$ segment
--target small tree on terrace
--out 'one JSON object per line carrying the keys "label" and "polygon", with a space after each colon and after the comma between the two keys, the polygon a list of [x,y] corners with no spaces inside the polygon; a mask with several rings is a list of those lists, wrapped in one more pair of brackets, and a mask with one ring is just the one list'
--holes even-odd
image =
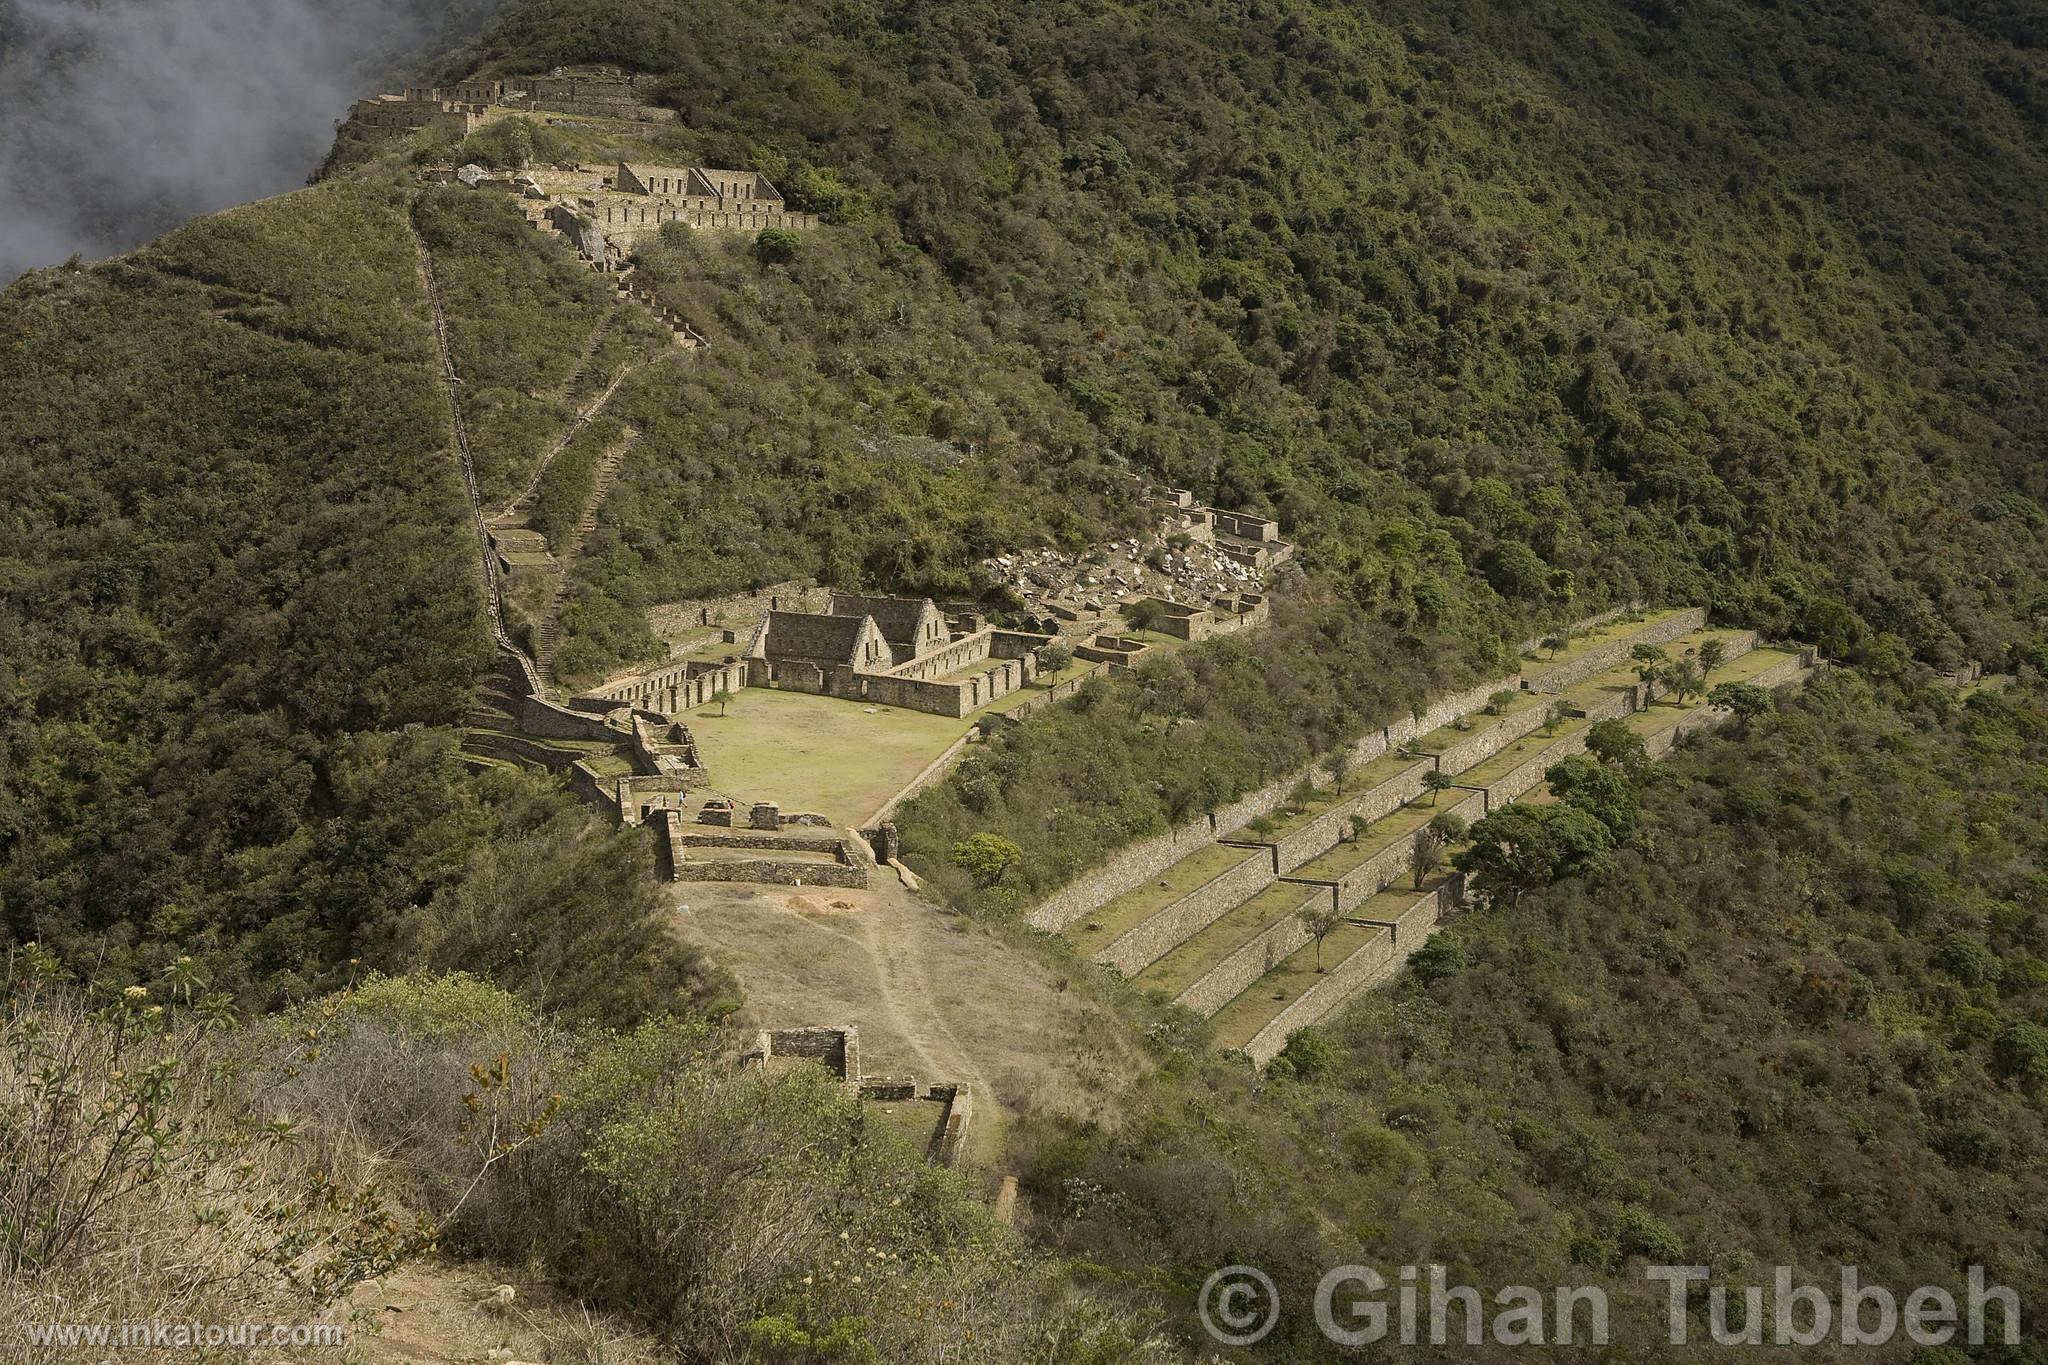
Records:
{"label": "small tree on terrace", "polygon": [[1433,770],[1423,775],[1422,783],[1424,790],[1430,794],[1430,806],[1436,806],[1440,792],[1451,789],[1455,784],[1452,778],[1439,770]]}
{"label": "small tree on terrace", "polygon": [[1668,661],[1668,655],[1662,647],[1639,643],[1631,649],[1631,658],[1636,661],[1636,675],[1645,688],[1645,704],[1654,700],[1655,690],[1661,680],[1663,671]]}
{"label": "small tree on terrace", "polygon": [[1319,899],[1297,910],[1297,917],[1305,930],[1313,940],[1315,947],[1316,970],[1321,973],[1320,951],[1323,940],[1337,927],[1344,922],[1344,917],[1334,904]]}
{"label": "small tree on terrace", "polygon": [[1325,761],[1325,765],[1331,775],[1337,796],[1343,796],[1346,781],[1355,767],[1355,755],[1349,745],[1343,745],[1331,753]]}
{"label": "small tree on terrace", "polygon": [[709,700],[718,704],[720,717],[725,717],[727,706],[733,695],[730,689],[721,686],[711,696]]}
{"label": "small tree on terrace", "polygon": [[1775,702],[1769,690],[1752,683],[1722,683],[1712,687],[1707,697],[1710,704],[1730,711],[1736,718],[1738,731],[1745,734],[1756,719],[1773,709]]}
{"label": "small tree on terrace", "polygon": [[1673,695],[1682,707],[1690,697],[1701,694],[1704,690],[1704,677],[1697,659],[1689,654],[1679,659],[1665,664],[1660,672],[1660,679]]}
{"label": "small tree on terrace", "polygon": [[1712,637],[1702,642],[1697,653],[1702,681],[1706,680],[1716,668],[1720,667],[1726,659],[1727,644],[1725,640],[1719,637]]}
{"label": "small tree on terrace", "polygon": [[1420,891],[1428,877],[1442,865],[1444,858],[1445,841],[1441,832],[1431,823],[1417,830],[1411,847],[1410,860],[1414,889]]}
{"label": "small tree on terrace", "polygon": [[1545,651],[1548,658],[1553,659],[1569,642],[1561,635],[1554,634],[1544,637],[1540,642],[1540,647]]}
{"label": "small tree on terrace", "polygon": [[1651,766],[1643,738],[1620,719],[1607,719],[1594,724],[1587,733],[1587,751],[1603,763],[1616,767],[1632,781],[1641,782]]}

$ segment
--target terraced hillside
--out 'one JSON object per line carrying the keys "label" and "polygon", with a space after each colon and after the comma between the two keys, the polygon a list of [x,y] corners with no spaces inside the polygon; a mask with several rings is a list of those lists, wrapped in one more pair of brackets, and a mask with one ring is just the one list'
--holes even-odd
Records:
{"label": "terraced hillside", "polygon": [[[1584,749],[1587,733],[1599,720],[1623,719],[1658,756],[1681,734],[1715,718],[1703,696],[1652,700],[1630,652],[1652,646],[1674,657],[1696,657],[1711,640],[1721,652],[1708,682],[1783,686],[1809,673],[1813,652],[1760,646],[1753,631],[1705,628],[1698,610],[1630,617],[1589,629],[1486,692],[1483,706],[1461,696],[1445,723],[1375,755],[1319,788],[1305,780],[1275,811],[1219,827],[1217,835],[1129,890],[1078,914],[1072,898],[1057,898],[1034,918],[1066,917],[1059,931],[1079,950],[1129,976],[1136,985],[1217,1021],[1217,1041],[1267,1061],[1295,1029],[1317,1021],[1398,967],[1460,900],[1459,878],[1432,876],[1405,890],[1419,833],[1440,815],[1468,824],[1537,790],[1548,767]],[[1321,909],[1340,916],[1337,927],[1315,942],[1310,920]],[[1142,867],[1144,852],[1125,856]]]}

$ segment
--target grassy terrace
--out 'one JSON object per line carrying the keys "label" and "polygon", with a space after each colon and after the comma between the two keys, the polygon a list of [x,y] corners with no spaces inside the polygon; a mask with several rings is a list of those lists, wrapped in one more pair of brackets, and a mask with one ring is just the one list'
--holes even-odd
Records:
{"label": "grassy terrace", "polygon": [[863,1118],[877,1123],[895,1133],[919,1151],[925,1150],[935,1136],[940,1122],[946,1115],[946,1107],[943,1103],[921,1099],[898,1101],[867,1101],[862,1108]]}
{"label": "grassy terrace", "polygon": [[842,824],[863,819],[894,795],[969,727],[968,721],[805,693],[749,688],[736,693],[722,718],[716,706],[693,709],[687,720],[714,789],[750,799],[777,800],[788,811],[817,811]]}
{"label": "grassy terrace", "polygon": [[[1269,1022],[1325,976],[1318,966],[1333,970],[1355,951],[1390,931],[1378,925],[1359,924],[1358,920],[1396,921],[1423,893],[1413,888],[1412,879],[1406,878],[1350,911],[1350,919],[1325,939],[1319,960],[1313,943],[1304,946],[1227,1004],[1214,1018],[1215,1042],[1221,1048],[1242,1047]],[[1425,890],[1435,890],[1445,878],[1440,874],[1425,883]]]}
{"label": "grassy terrace", "polygon": [[1548,700],[1547,694],[1517,691],[1513,700],[1501,709],[1499,715],[1489,714],[1482,710],[1471,715],[1471,724],[1462,728],[1455,723],[1446,724],[1412,742],[1409,747],[1425,753],[1438,753],[1508,717],[1537,708]]}
{"label": "grassy terrace", "polygon": [[1243,903],[1133,978],[1140,986],[1175,998],[1237,948],[1317,896],[1328,896],[1325,890],[1282,883],[1272,887]]}
{"label": "grassy terrace", "polygon": [[1226,836],[1261,842],[1276,842],[1315,820],[1343,802],[1354,798],[1416,765],[1417,760],[1386,755],[1347,774],[1343,786],[1343,795],[1339,796],[1334,787],[1316,789],[1298,812],[1269,816],[1270,826],[1265,834],[1254,833],[1248,825]]}
{"label": "grassy terrace", "polygon": [[1209,881],[1250,859],[1270,856],[1261,850],[1209,844],[1167,869],[1163,875],[1108,902],[1095,912],[1067,926],[1062,933],[1077,946],[1088,953],[1104,947],[1145,919]]}
{"label": "grassy terrace", "polygon": [[1524,655],[1523,662],[1538,667],[1545,667],[1579,658],[1601,646],[1626,638],[1647,626],[1679,614],[1688,608],[1672,608],[1648,612],[1635,619],[1624,618],[1573,637],[1567,646],[1553,657],[1538,650]]}
{"label": "grassy terrace", "polygon": [[[1750,680],[1772,667],[1797,656],[1796,652],[1772,647],[1761,647],[1714,671],[1709,686]],[[1674,727],[1685,714],[1699,709],[1706,704],[1702,698],[1694,698],[1684,707],[1661,699],[1645,710],[1626,717],[1626,723],[1636,732],[1646,737]]]}
{"label": "grassy terrace", "polygon": [[[1227,1004],[1213,1019],[1215,1045],[1224,1049],[1244,1047],[1264,1026],[1325,976],[1317,970],[1317,945],[1310,942]],[[1321,965],[1333,968],[1362,947],[1390,932],[1382,927],[1346,922],[1328,935],[1321,946]]]}
{"label": "grassy terrace", "polygon": [[1425,824],[1438,813],[1451,808],[1464,796],[1453,791],[1444,795],[1437,805],[1431,806],[1427,797],[1412,801],[1371,825],[1355,840],[1340,844],[1288,874],[1297,878],[1337,881],[1391,844]]}

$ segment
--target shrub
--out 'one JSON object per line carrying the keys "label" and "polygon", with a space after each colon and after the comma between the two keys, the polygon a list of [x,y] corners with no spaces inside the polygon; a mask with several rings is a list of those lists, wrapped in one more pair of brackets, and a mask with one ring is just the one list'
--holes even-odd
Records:
{"label": "shrub", "polygon": [[1934,965],[1969,987],[1981,986],[1999,979],[2004,965],[2001,957],[1977,936],[1960,931],[1953,931],[1944,935],[1932,956]]}
{"label": "shrub", "polygon": [[2010,1022],[1994,1040],[1992,1047],[1993,1060],[2000,1073],[2031,1085],[2048,1084],[2048,1030],[2026,1020]]}
{"label": "shrub", "polygon": [[1283,1048],[1268,1064],[1267,1074],[1273,1078],[1313,1081],[1325,1076],[1334,1068],[1337,1052],[1329,1036],[1313,1025],[1292,1032]]}
{"label": "shrub", "polygon": [[982,831],[954,845],[950,857],[952,863],[968,872],[978,887],[987,888],[995,886],[1022,859],[1022,850],[1015,842],[1002,836]]}

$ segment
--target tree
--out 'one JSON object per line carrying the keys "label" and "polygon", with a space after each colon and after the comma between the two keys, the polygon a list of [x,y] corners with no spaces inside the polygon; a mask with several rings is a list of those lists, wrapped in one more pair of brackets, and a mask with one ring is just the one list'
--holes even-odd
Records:
{"label": "tree", "polygon": [[1315,944],[1316,970],[1321,973],[1320,950],[1324,938],[1344,921],[1344,915],[1332,901],[1326,902],[1319,897],[1316,901],[1302,907],[1296,912],[1298,919]]}
{"label": "tree", "polygon": [[1631,658],[1636,661],[1636,675],[1644,686],[1646,704],[1654,700],[1655,689],[1659,683],[1668,660],[1667,652],[1659,646],[1638,643],[1631,650]]}
{"label": "tree", "polygon": [[1545,651],[1548,658],[1554,660],[1557,654],[1565,648],[1568,642],[1563,635],[1553,634],[1544,637],[1540,642],[1540,647]]}
{"label": "tree", "polygon": [[1651,763],[1643,738],[1620,719],[1606,719],[1594,724],[1587,733],[1586,750],[1602,763],[1616,767],[1632,782],[1640,784],[1651,770]]}
{"label": "tree", "polygon": [[1752,683],[1722,683],[1712,687],[1707,697],[1710,704],[1731,712],[1736,718],[1738,731],[1746,734],[1754,720],[1772,710],[1776,700],[1770,690]]}
{"label": "tree", "polygon": [[1698,657],[1702,679],[1710,677],[1711,673],[1726,660],[1727,642],[1720,637],[1711,637],[1702,642],[1698,650]]}
{"label": "tree", "polygon": [[1290,1034],[1285,1045],[1267,1066],[1268,1076],[1277,1079],[1316,1080],[1334,1068],[1337,1058],[1336,1047],[1321,1030],[1311,1025]]}
{"label": "tree", "polygon": [[996,885],[1022,858],[1022,850],[1014,841],[984,830],[954,844],[949,861],[967,871],[977,886],[985,888]]}
{"label": "tree", "polygon": [[709,700],[718,704],[720,717],[726,716],[726,709],[733,695],[731,689],[724,687],[719,687],[711,696]]}
{"label": "tree", "polygon": [[785,228],[766,228],[757,235],[755,243],[755,253],[757,260],[764,269],[769,265],[789,263],[797,257],[802,245],[801,239],[795,231]]}
{"label": "tree", "polygon": [[1427,826],[1436,831],[1446,845],[1453,845],[1461,842],[1467,837],[1468,827],[1465,819],[1452,812],[1442,812],[1432,817]]}
{"label": "tree", "polygon": [[1054,642],[1038,649],[1036,653],[1039,671],[1049,674],[1055,674],[1070,666],[1074,657],[1071,648],[1062,643]]}
{"label": "tree", "polygon": [[1472,844],[1453,861],[1467,875],[1472,887],[1495,905],[1503,901],[1512,909],[1525,892],[1545,886],[1565,877],[1598,871],[1610,865],[1613,840],[1607,826],[1586,811],[1569,805],[1535,807],[1512,803],[1483,818],[1471,828]]}
{"label": "tree", "polygon": [[1660,672],[1660,680],[1681,707],[1693,696],[1700,694],[1704,688],[1704,678],[1696,658],[1688,653],[1685,657],[1665,663]]}
{"label": "tree", "polygon": [[1601,821],[1617,844],[1625,843],[1634,836],[1640,817],[1640,806],[1635,785],[1621,771],[1585,755],[1572,755],[1548,769],[1545,776],[1550,791],[1561,802],[1585,811]]}
{"label": "tree", "polygon": [[1338,748],[1329,755],[1325,762],[1325,766],[1331,775],[1336,793],[1340,797],[1344,794],[1345,782],[1356,766],[1356,757],[1352,748],[1347,744]]}
{"label": "tree", "polygon": [[1428,877],[1443,864],[1445,853],[1445,841],[1442,834],[1433,824],[1426,824],[1416,831],[1411,847],[1410,860],[1414,889],[1420,891]]}
{"label": "tree", "polygon": [[1503,689],[1490,694],[1485,709],[1488,715],[1501,715],[1515,699],[1518,694],[1512,690]]}
{"label": "tree", "polygon": [[1145,597],[1124,606],[1121,611],[1129,628],[1139,631],[1156,630],[1163,620],[1164,605],[1157,598]]}
{"label": "tree", "polygon": [[1422,786],[1430,795],[1430,806],[1436,806],[1439,793],[1455,787],[1454,779],[1440,770],[1434,769],[1423,775]]}

